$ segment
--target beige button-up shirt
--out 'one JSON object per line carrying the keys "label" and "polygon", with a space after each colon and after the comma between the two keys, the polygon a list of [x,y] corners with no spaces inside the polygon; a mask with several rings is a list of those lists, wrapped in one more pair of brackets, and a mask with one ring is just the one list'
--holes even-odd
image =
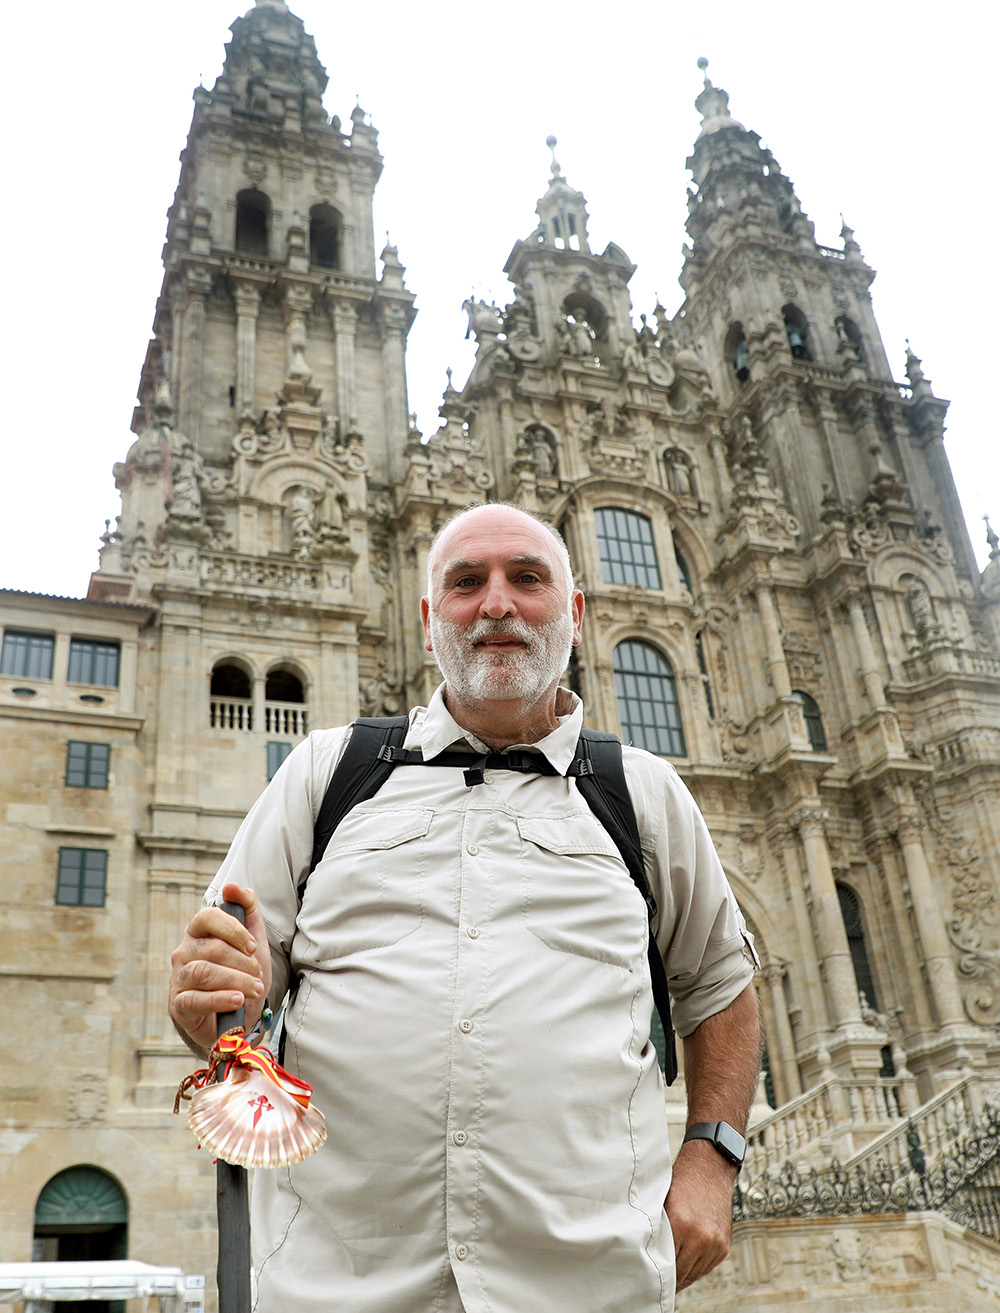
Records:
{"label": "beige button-up shirt", "polygon": [[[488,770],[485,783],[469,787],[456,767],[398,766],[376,796],[347,814],[297,901],[296,888],[310,862],[315,818],[350,728],[315,732],[291,754],[247,817],[206,899],[213,902],[229,878],[256,889],[268,926],[278,999],[293,970],[302,980],[288,1014],[286,1064],[313,1085],[330,1134],[320,1153],[292,1168],[255,1174],[252,1223],[259,1313],[622,1313],[664,1313],[673,1307],[673,1245],[663,1205],[671,1179],[662,1080],[651,1042],[646,909],[613,842],[565,773],[573,758],[584,712],[578,698],[560,693],[558,729],[533,746],[561,772],[551,777]],[[628,747],[623,755],[651,886],[660,909],[657,930],[681,1036],[733,1001],[751,979],[746,930],[699,811],[669,763]],[[412,711],[406,747],[420,747],[426,760],[449,748],[484,748],[452,719],[438,690],[428,708]]]}

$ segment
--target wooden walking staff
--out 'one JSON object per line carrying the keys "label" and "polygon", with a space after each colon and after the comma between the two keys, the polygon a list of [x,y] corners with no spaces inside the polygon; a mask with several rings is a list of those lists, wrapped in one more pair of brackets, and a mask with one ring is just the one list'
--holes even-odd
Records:
{"label": "wooden walking staff", "polygon": [[[219,1234],[218,1284],[220,1313],[250,1313],[250,1239],[247,1168],[289,1167],[317,1151],[327,1138],[324,1114],[311,1103],[312,1087],[277,1063],[269,1050],[245,1035],[245,1005],[234,1012],[217,1014],[217,1039],[206,1067],[184,1078],[177,1091],[173,1112],[177,1113],[183,1100],[191,1100],[187,1119],[199,1142],[217,1161],[217,1203]],[[221,909],[245,925],[243,906],[224,901]]]}
{"label": "wooden walking staff", "polygon": [[[250,1313],[250,1238],[248,1172],[245,1167],[234,1165],[219,1158],[217,1162],[217,1176],[216,1189],[219,1245],[217,1271],[219,1313]],[[235,1011],[217,1014],[217,1039],[235,1027],[245,1027],[245,1005]],[[221,909],[245,924],[245,909],[238,904],[223,901]],[[221,1066],[216,1068],[216,1081],[223,1078]]]}

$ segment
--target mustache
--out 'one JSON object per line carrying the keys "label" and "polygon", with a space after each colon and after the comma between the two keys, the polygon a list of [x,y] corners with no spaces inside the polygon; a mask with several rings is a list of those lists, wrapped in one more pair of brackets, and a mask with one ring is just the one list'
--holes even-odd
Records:
{"label": "mustache", "polygon": [[475,644],[485,639],[496,638],[512,638],[531,646],[535,635],[530,626],[518,620],[496,620],[484,618],[469,626],[465,636],[470,643]]}

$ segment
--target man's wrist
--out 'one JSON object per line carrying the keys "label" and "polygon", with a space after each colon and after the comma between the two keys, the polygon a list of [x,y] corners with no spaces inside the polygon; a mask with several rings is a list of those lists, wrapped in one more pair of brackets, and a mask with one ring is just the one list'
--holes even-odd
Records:
{"label": "man's wrist", "polygon": [[705,1141],[728,1163],[738,1172],[742,1167],[746,1152],[746,1138],[726,1121],[693,1123],[688,1127],[684,1137],[683,1145],[701,1140]]}

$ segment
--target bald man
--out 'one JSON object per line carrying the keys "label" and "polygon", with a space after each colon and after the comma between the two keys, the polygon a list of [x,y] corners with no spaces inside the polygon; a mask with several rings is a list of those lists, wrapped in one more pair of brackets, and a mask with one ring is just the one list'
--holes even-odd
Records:
{"label": "bald man", "polygon": [[[669,980],[675,1029],[682,1037],[690,1135],[671,1165],[661,1075],[652,1043],[647,910],[611,838],[567,775],[582,727],[583,704],[558,682],[581,635],[584,607],[563,542],[550,527],[516,507],[490,503],[463,512],[444,527],[432,547],[421,613],[426,643],[445,677],[427,707],[411,711],[405,744],[432,764],[398,766],[375,796],[347,813],[297,900],[311,861],[315,818],[352,727],[315,732],[291,754],[247,817],[173,959],[169,1011],[182,1037],[203,1057],[215,1041],[216,1014],[246,1003],[248,1027],[298,979],[287,1013],[286,1064],[313,1085],[330,1137],[317,1155],[289,1169],[257,1173],[253,1193],[255,1309],[269,1313],[587,1313],[670,1313],[675,1293],[715,1267],[729,1252],[733,1187],[758,1070],[760,1044],[750,941],[701,815],[669,762],[626,746],[624,764],[658,916],[653,929]],[[433,760],[446,751],[501,753],[512,748],[538,753],[552,774],[490,768],[480,784]],[[245,906],[245,929],[214,905],[224,897]]]}

